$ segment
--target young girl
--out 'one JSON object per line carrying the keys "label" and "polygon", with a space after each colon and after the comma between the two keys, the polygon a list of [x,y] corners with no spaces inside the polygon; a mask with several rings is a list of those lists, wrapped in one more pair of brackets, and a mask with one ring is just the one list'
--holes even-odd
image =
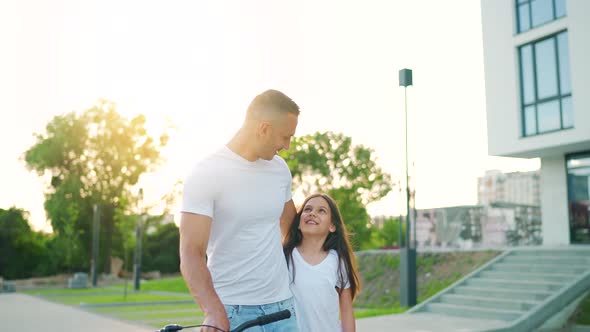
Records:
{"label": "young girl", "polygon": [[[360,290],[360,284],[356,267],[356,262],[340,212],[334,200],[326,194],[315,194],[306,198],[300,210],[294,220],[285,239],[284,250],[290,274],[290,285],[295,301],[295,311],[301,332],[346,332],[355,331],[355,323],[352,304],[354,297]],[[340,313],[341,323],[338,318]]]}

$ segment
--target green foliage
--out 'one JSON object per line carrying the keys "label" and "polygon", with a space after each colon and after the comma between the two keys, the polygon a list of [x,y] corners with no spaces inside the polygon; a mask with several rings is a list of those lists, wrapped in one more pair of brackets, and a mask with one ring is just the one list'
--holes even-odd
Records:
{"label": "green foliage", "polygon": [[178,272],[180,264],[179,251],[179,231],[177,226],[173,223],[167,223],[169,224],[157,225],[154,233],[145,235],[145,241],[143,247],[142,270],[145,271],[158,270],[163,273],[171,273]]}
{"label": "green foliage", "polygon": [[363,248],[370,242],[371,232],[369,228],[369,222],[370,218],[364,206],[359,199],[357,193],[348,188],[337,188],[326,191],[326,193],[335,199],[339,206],[342,216],[347,228],[351,235],[351,243],[354,249],[357,250]]}
{"label": "green foliage", "polygon": [[38,275],[43,271],[39,271],[39,265],[47,258],[46,243],[50,237],[44,234],[32,231],[27,220],[25,211],[13,207],[8,210],[0,209],[0,276],[7,279],[27,278]]}
{"label": "green foliage", "polygon": [[289,150],[279,153],[287,162],[292,173],[295,188],[301,188],[306,196],[316,191],[328,192],[335,189],[347,189],[358,194],[360,201],[365,204],[378,200],[386,195],[391,189],[391,181],[390,176],[382,171],[375,161],[372,150],[361,145],[352,146],[352,139],[340,133],[327,132],[319,133],[298,137],[293,139]]}
{"label": "green foliage", "polygon": [[293,176],[293,187],[295,192],[300,191],[306,196],[315,192],[323,192],[332,196],[338,203],[348,230],[353,234],[352,240],[355,250],[370,246],[371,238],[371,232],[368,226],[370,218],[365,208],[366,205],[382,198],[391,190],[391,179],[377,164],[372,150],[361,145],[353,146],[351,138],[338,133],[326,132],[294,138],[289,150],[279,153],[287,162]]}
{"label": "green foliage", "polygon": [[587,293],[585,297],[583,298],[573,314],[572,315],[569,320],[572,323],[582,325],[590,325],[590,293]]}
{"label": "green foliage", "polygon": [[[362,291],[355,299],[355,306],[365,308],[384,308],[399,307],[400,275],[400,258],[398,252],[385,251],[380,253],[372,252],[365,252],[357,253],[358,264],[362,285]],[[417,280],[418,302],[421,302],[439,292],[483,264],[496,256],[499,252],[487,251],[482,252],[438,253],[418,253],[417,260]],[[469,265],[465,262],[474,262]]]}
{"label": "green foliage", "polygon": [[110,266],[108,258],[112,255],[113,246],[121,247],[121,243],[113,243],[113,238],[119,242],[123,241],[116,226],[121,216],[131,209],[137,199],[130,193],[130,188],[136,184],[141,174],[153,170],[160,162],[160,149],[166,144],[168,137],[164,133],[157,141],[149,136],[145,128],[145,117],[141,115],[129,120],[118,114],[113,103],[102,101],[98,105],[79,114],[74,112],[54,117],[46,127],[46,133],[36,135],[37,143],[25,152],[25,160],[29,169],[51,177],[51,183],[46,193],[45,208],[50,219],[57,238],[53,246],[62,252],[61,265],[69,269],[88,269],[90,258],[92,238],[91,226],[94,205],[99,205],[101,213],[101,253],[99,262],[105,264],[104,272],[109,272]]}
{"label": "green foliage", "polygon": [[[375,226],[371,226],[371,238],[370,247],[364,248],[362,249],[370,249],[389,248],[399,246],[399,218],[388,217],[384,220],[382,229]],[[402,223],[402,240],[405,244],[405,230],[406,228],[404,223]]]}

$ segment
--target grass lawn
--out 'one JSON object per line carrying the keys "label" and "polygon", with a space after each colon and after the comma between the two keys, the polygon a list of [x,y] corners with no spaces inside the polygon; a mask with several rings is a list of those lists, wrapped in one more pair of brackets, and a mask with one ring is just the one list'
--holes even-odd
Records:
{"label": "grass lawn", "polygon": [[172,317],[175,318],[189,318],[202,319],[203,315],[201,311],[196,309],[192,312],[176,312],[174,313],[166,311],[164,312],[157,312],[147,313],[143,311],[134,313],[130,312],[115,315],[116,317],[129,320],[137,320],[168,319]]}
{"label": "grass lawn", "polygon": [[[117,303],[152,302],[187,300],[192,300],[182,278],[174,278],[150,281],[141,284],[141,291],[137,292],[131,291],[132,284],[128,284],[128,290],[125,298],[124,293],[124,284],[119,284],[108,287],[81,289],[53,289],[24,291],[28,294],[44,297],[50,300],[70,305]],[[88,310],[125,320],[133,321],[157,328],[177,322],[182,325],[197,324],[203,322],[203,315],[199,307],[194,302],[185,304],[165,304],[143,305],[116,306],[88,308]],[[162,291],[176,293],[180,295],[154,294],[150,291]]]}
{"label": "grass lawn", "polygon": [[22,292],[24,293],[32,295],[48,296],[55,295],[82,295],[92,293],[104,293],[123,292],[123,289],[116,286],[112,286],[110,287],[103,287],[80,289],[50,289],[30,290],[26,290]]}
{"label": "grass lawn", "polygon": [[190,297],[182,297],[166,295],[152,294],[142,292],[138,293],[130,292],[125,298],[123,294],[89,295],[82,295],[68,296],[50,297],[49,299],[53,301],[71,305],[95,304],[114,303],[150,302],[167,301],[190,300]]}
{"label": "grass lawn", "polygon": [[392,307],[388,308],[382,308],[360,309],[355,309],[355,311],[354,315],[356,319],[370,317],[385,315],[393,314],[397,314],[405,312],[409,308],[399,307]]}
{"label": "grass lawn", "polygon": [[[179,276],[170,278],[142,282],[140,292],[133,292],[131,283],[127,283],[127,296],[124,297],[124,282],[109,287],[74,290],[67,289],[55,290],[26,291],[27,293],[44,297],[50,300],[70,305],[117,303],[125,303],[130,304],[125,306],[87,307],[88,310],[121,319],[132,321],[157,328],[173,323],[184,325],[200,324],[204,316],[196,303],[176,304],[157,304],[149,305],[141,304],[133,305],[134,302],[148,302],[192,300],[183,278]],[[398,295],[399,283],[398,277],[399,257],[391,254],[378,254],[359,256],[359,266],[363,285],[361,294],[355,301],[355,318],[361,318],[402,313],[408,309],[399,305]],[[441,290],[486,261],[494,257],[496,253],[454,253],[450,254],[429,254],[418,256],[418,286],[418,298],[420,302]],[[583,317],[577,321],[586,321]],[[169,292],[170,294],[156,292]]]}
{"label": "grass lawn", "polygon": [[199,310],[199,307],[195,304],[164,304],[160,305],[139,305],[120,307],[107,307],[93,308],[92,311],[108,314],[127,313],[143,312],[156,311],[173,311],[177,310],[179,311],[188,310],[192,309]]}
{"label": "grass lawn", "polygon": [[152,280],[141,284],[141,290],[150,291],[163,291],[189,294],[189,291],[182,277],[177,277],[175,278],[171,278],[156,280]]}

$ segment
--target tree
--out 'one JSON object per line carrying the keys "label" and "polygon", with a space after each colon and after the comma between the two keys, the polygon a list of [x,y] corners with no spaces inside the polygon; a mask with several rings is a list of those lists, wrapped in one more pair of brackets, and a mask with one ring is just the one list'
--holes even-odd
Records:
{"label": "tree", "polygon": [[[392,218],[394,217],[388,217],[383,221],[383,225],[380,229],[374,226],[373,225],[372,240],[372,244],[374,248],[380,248],[387,247],[385,248],[400,247],[399,238],[399,229],[400,217]],[[405,223],[402,223],[402,241],[405,241]]]}
{"label": "tree", "polygon": [[27,213],[23,210],[13,207],[7,210],[0,209],[0,276],[8,279],[25,278],[40,274],[38,267],[46,257],[47,254],[45,246],[48,236],[32,231],[27,220]]}
{"label": "tree", "polygon": [[180,237],[178,228],[174,223],[156,224],[154,233],[147,233],[145,238],[142,262],[143,266],[142,271],[150,271],[157,270],[163,273],[175,273],[179,272],[180,263],[179,248],[179,237]]}
{"label": "tree", "polygon": [[314,192],[324,192],[333,197],[338,203],[349,232],[354,233],[353,242],[355,249],[361,248],[364,243],[370,242],[370,230],[367,226],[369,221],[369,216],[365,208],[366,205],[382,198],[391,190],[391,178],[377,164],[372,150],[361,145],[353,146],[351,138],[339,133],[327,132],[304,136],[293,139],[289,150],[279,153],[286,161],[293,175],[293,191],[300,191],[306,196]]}
{"label": "tree", "polygon": [[161,162],[160,149],[167,144],[168,136],[164,133],[156,140],[149,136],[145,128],[145,117],[140,115],[129,120],[118,114],[114,103],[102,100],[97,105],[79,114],[74,112],[54,117],[48,124],[44,135],[36,135],[37,143],[25,152],[25,160],[30,170],[35,170],[39,175],[50,174],[51,182],[46,194],[45,208],[51,221],[54,231],[58,237],[67,238],[72,242],[67,247],[71,267],[84,268],[88,266],[91,250],[91,230],[93,205],[99,205],[101,213],[101,260],[104,264],[104,271],[109,273],[111,252],[118,218],[131,207],[137,198],[132,195],[130,188],[137,183],[141,174],[151,171]]}

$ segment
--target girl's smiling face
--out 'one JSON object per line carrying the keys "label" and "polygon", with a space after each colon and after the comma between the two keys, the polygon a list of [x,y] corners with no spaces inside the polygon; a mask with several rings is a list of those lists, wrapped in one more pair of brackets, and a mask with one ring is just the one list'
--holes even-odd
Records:
{"label": "girl's smiling face", "polygon": [[325,199],[321,197],[314,197],[307,202],[303,208],[300,220],[299,228],[303,234],[326,236],[330,233],[335,231],[336,228],[332,222],[332,216],[330,207]]}

